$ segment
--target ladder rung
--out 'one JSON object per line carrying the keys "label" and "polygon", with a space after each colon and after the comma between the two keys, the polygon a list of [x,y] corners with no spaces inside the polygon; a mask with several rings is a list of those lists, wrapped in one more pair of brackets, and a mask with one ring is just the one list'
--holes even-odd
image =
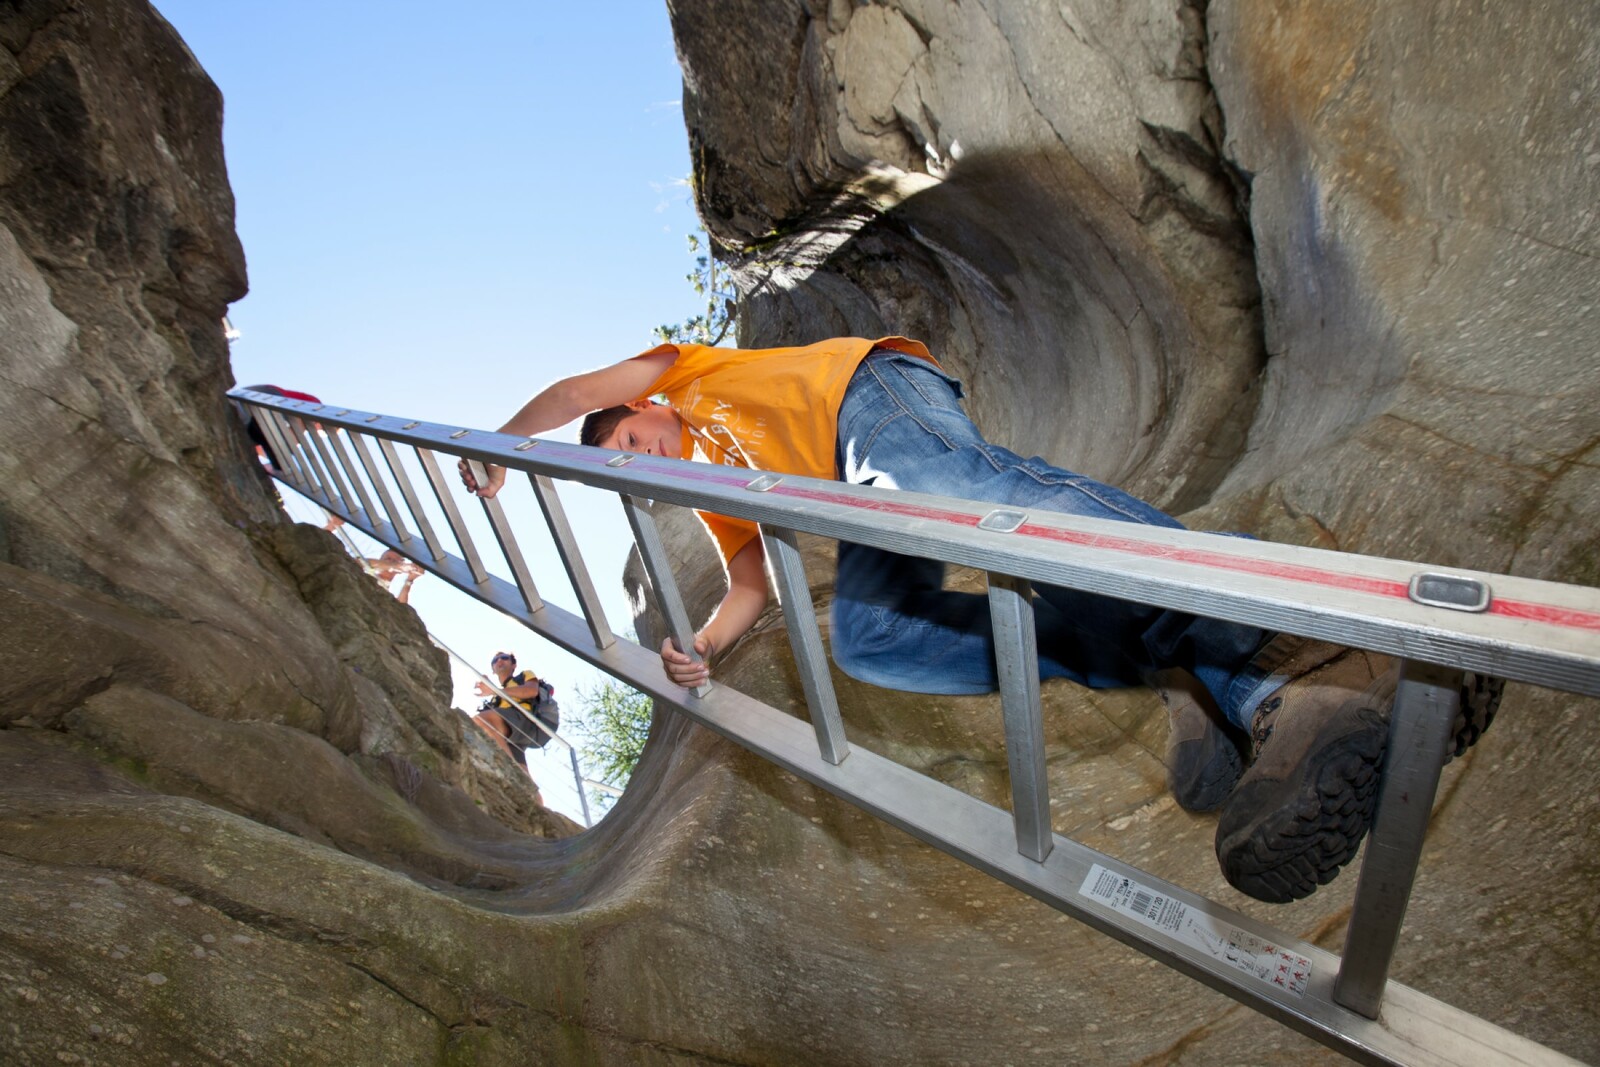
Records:
{"label": "ladder rung", "polygon": [[596,646],[602,648],[609,646],[616,640],[609,627],[604,611],[552,480],[539,475],[530,474],[529,479],[561,559],[590,628]]}
{"label": "ladder rung", "polygon": [[[506,517],[502,501],[498,495],[491,498],[479,498],[485,514],[527,607],[531,611],[541,610],[543,605],[530,570]],[[484,465],[476,461],[468,461],[470,469],[481,486],[486,480]]]}
{"label": "ladder rung", "polygon": [[820,634],[796,536],[792,530],[762,526],[761,530],[768,559],[778,585],[778,594],[822,760],[837,765],[850,751]]}
{"label": "ladder rung", "polygon": [[346,518],[354,518],[359,510],[357,505],[332,459],[323,437],[324,433],[331,434],[334,430],[318,430],[315,425],[307,427],[302,423],[304,433],[321,465],[321,469],[343,503]]}
{"label": "ladder rung", "polygon": [[360,501],[362,511],[371,523],[380,521],[367,488],[358,474],[356,468],[342,442],[339,427],[329,428],[326,435],[328,443]]}
{"label": "ladder rung", "polygon": [[1376,810],[1366,841],[1334,996],[1340,1004],[1376,1019],[1417,869],[1456,712],[1461,700],[1460,672],[1405,660],[1390,717],[1390,730]]}
{"label": "ladder rung", "polygon": [[359,433],[351,433],[351,442],[370,481],[384,506],[385,511],[398,541],[402,544],[409,542],[412,538],[390,492],[386,481],[383,477],[366,444],[366,435]]}
{"label": "ladder rung", "polygon": [[290,457],[302,473],[304,483],[311,496],[326,505],[332,505],[332,495],[304,441],[298,422],[279,412],[272,412],[273,417],[282,437],[288,445]]}
{"label": "ladder rung", "polygon": [[283,474],[287,476],[292,486],[310,496],[310,486],[300,468],[298,457],[284,435],[280,423],[281,417],[278,412],[263,408],[252,408],[252,416],[272,446],[272,451],[277,457],[277,465]]}
{"label": "ladder rung", "polygon": [[999,684],[1005,725],[1005,737],[1012,792],[1014,832],[1019,852],[1031,860],[1043,861],[1053,848],[1049,804],[1049,794],[1039,681],[1036,630],[1030,581],[994,572],[988,573],[988,590]]}
{"label": "ladder rung", "polygon": [[388,439],[379,438],[378,443],[412,518],[428,549],[431,560],[436,562],[446,559],[446,554],[423,508],[421,500],[406,471],[398,451]]}
{"label": "ladder rung", "polygon": [[[698,662],[700,658],[694,646],[694,634],[656,524],[646,502],[624,493],[621,499],[659,608],[667,624],[669,636],[679,650]],[[697,696],[704,696],[711,688],[708,682],[692,689]]]}

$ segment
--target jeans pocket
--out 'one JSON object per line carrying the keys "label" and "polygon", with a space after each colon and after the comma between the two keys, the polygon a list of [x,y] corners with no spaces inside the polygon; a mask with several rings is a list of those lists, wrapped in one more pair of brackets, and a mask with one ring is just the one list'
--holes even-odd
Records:
{"label": "jeans pocket", "polygon": [[961,411],[960,400],[965,394],[960,381],[927,360],[904,354],[894,354],[883,361],[899,380],[914,389],[925,402],[932,406]]}

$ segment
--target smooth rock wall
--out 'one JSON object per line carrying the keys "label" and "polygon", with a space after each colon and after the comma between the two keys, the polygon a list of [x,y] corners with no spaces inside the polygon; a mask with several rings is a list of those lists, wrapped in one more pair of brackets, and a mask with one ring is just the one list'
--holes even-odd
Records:
{"label": "smooth rock wall", "polygon": [[465,984],[453,977],[482,947],[448,934],[453,891],[490,900],[461,910],[496,945],[506,934],[494,906],[509,887],[545,883],[529,866],[578,828],[540,805],[537,790],[449,705],[448,666],[415,617],[370,581],[327,533],[286,522],[222,395],[232,384],[220,319],[246,286],[221,144],[222,99],[178,37],[148,4],[134,0],[25,0],[0,6],[0,592],[0,1056],[7,1064],[227,1062],[422,1062],[453,1043],[454,1026],[499,977],[489,967]]}

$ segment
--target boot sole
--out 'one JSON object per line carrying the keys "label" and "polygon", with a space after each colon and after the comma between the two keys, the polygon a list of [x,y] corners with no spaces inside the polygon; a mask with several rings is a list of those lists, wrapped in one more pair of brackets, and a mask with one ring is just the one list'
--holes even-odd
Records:
{"label": "boot sole", "polygon": [[1504,679],[1470,672],[1463,674],[1461,686],[1461,706],[1454,720],[1452,740],[1444,762],[1460,756],[1480,738],[1493,722],[1501,702],[1505,685]]}
{"label": "boot sole", "polygon": [[1238,890],[1263,901],[1281,903],[1303,898],[1331,880],[1353,858],[1370,825],[1377,798],[1381,765],[1388,738],[1387,718],[1363,699],[1352,701],[1320,728],[1294,772],[1284,779],[1264,779],[1242,784],[1229,801],[1218,824],[1216,847],[1224,875]]}

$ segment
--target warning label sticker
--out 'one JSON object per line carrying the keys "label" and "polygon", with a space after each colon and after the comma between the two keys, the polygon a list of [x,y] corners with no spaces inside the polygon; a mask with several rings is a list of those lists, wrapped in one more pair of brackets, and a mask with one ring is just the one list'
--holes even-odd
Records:
{"label": "warning label sticker", "polygon": [[1298,997],[1303,996],[1313,968],[1308,958],[1222,922],[1207,913],[1176,900],[1158,890],[1094,864],[1080,889],[1080,895],[1097,901],[1181,943],[1197,949],[1249,975]]}

